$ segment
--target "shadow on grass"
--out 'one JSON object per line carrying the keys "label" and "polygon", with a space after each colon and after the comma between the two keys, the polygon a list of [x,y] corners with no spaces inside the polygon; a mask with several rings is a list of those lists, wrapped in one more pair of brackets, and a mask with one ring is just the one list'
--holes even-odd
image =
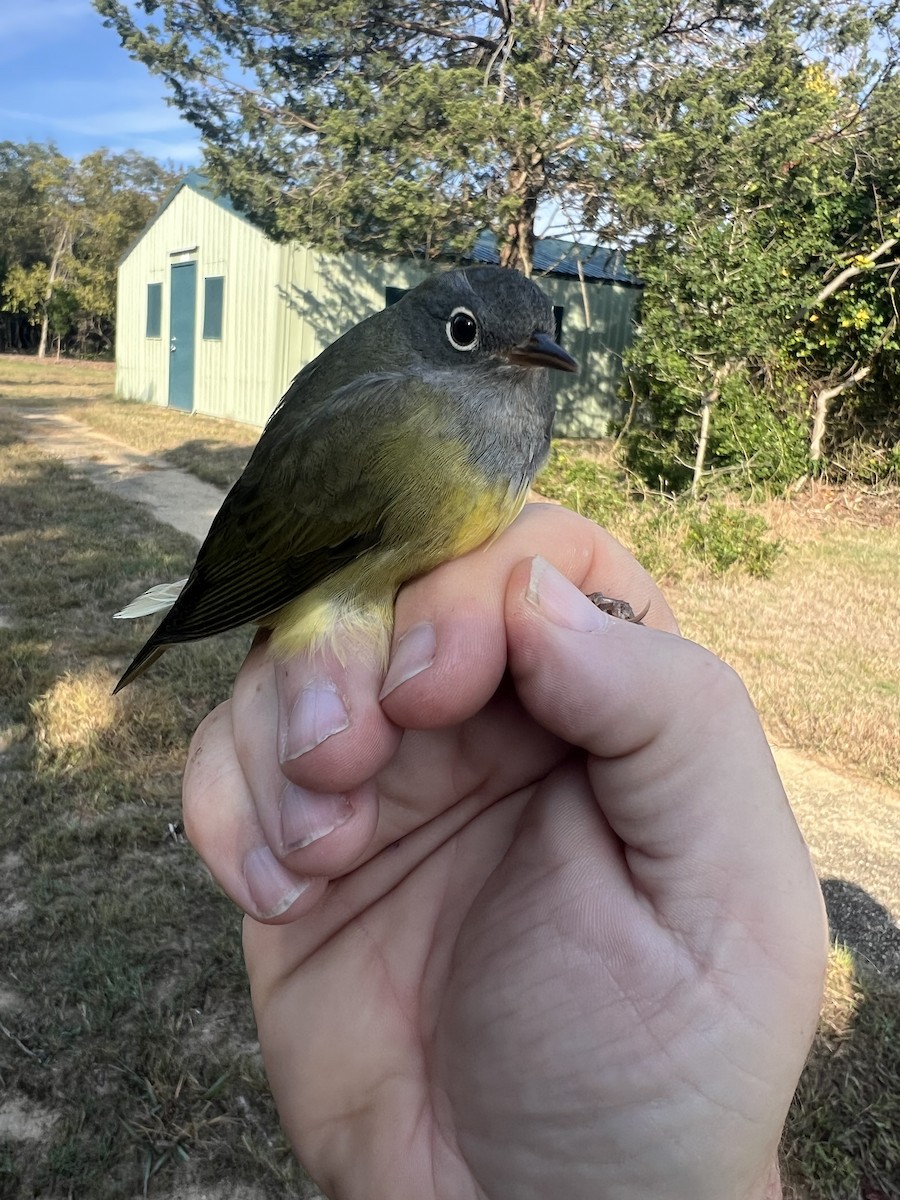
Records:
{"label": "shadow on grass", "polygon": [[4,1098],[35,1118],[41,1134],[29,1140],[0,1120],[0,1195],[9,1200],[76,1196],[100,1200],[158,1192],[182,1195],[192,1186],[244,1183],[262,1194],[304,1196],[307,1186],[281,1138],[258,1058],[241,956],[239,914],[214,886],[180,832],[180,776],[191,733],[205,712],[225,697],[249,639],[246,632],[172,651],[120,698],[109,695],[117,675],[148,632],[147,626],[111,621],[116,606],[153,582],[185,574],[196,551],[191,540],[155,522],[139,507],[106,495],[16,438],[16,422],[0,417],[0,541],[5,625],[0,631],[0,1071]]}
{"label": "shadow on grass", "polygon": [[209,438],[199,438],[186,441],[181,445],[163,453],[165,460],[207,482],[224,489],[229,489],[239,477],[251,455],[253,447],[235,445]]}
{"label": "shadow on grass", "polygon": [[900,1199],[900,931],[888,911],[862,888],[842,879],[825,879],[822,884],[835,947],[830,966],[826,1000],[819,1030],[789,1116],[784,1149],[786,1200],[894,1200]]}

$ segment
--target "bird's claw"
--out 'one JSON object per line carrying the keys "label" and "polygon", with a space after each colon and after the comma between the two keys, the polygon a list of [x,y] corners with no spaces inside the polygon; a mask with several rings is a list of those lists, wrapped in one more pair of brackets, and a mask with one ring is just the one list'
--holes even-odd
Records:
{"label": "bird's claw", "polygon": [[649,609],[649,602],[640,613],[636,615],[631,604],[627,601],[609,597],[601,592],[589,593],[587,598],[600,610],[618,619],[641,625]]}

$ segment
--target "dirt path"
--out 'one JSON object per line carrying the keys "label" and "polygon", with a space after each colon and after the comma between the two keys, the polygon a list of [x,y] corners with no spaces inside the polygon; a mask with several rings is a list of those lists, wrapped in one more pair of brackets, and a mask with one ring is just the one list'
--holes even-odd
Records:
{"label": "dirt path", "polygon": [[[796,816],[812,852],[821,879],[834,934],[860,957],[900,981],[900,794],[868,779],[844,775],[790,748],[775,748],[775,757]],[[201,540],[226,493],[172,466],[127,447],[54,410],[23,409],[18,411],[26,425],[26,437],[106,490],[146,504],[158,519]]]}
{"label": "dirt path", "polygon": [[900,983],[900,793],[866,778],[841,774],[790,748],[774,748],[775,758],[796,817],[809,845],[822,884],[834,937],[847,944],[857,958],[866,961]]}
{"label": "dirt path", "polygon": [[103,490],[147,506],[157,519],[201,541],[224,498],[225,492],[159,459],[153,458],[104,435],[54,409],[21,408],[14,411],[25,423],[25,439],[37,444],[49,455],[61,458],[80,474],[87,477]]}

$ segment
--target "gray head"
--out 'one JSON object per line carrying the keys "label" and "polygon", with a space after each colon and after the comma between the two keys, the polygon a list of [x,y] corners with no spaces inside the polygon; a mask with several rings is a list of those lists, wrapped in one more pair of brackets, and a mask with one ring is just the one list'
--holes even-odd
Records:
{"label": "gray head", "polygon": [[556,344],[553,308],[547,297],[534,283],[516,271],[493,266],[479,266],[437,274],[410,291],[389,311],[409,331],[412,351],[426,357],[434,368],[536,367],[541,366],[575,372],[577,363]]}

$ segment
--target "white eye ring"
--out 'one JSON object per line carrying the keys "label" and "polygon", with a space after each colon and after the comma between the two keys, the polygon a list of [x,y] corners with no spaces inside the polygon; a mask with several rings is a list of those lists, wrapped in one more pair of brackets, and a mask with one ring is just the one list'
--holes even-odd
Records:
{"label": "white eye ring", "polygon": [[[479,341],[478,325],[474,314],[468,309],[464,307],[457,307],[452,312],[446,324],[446,334],[451,345],[457,350],[463,352],[469,352],[475,349]],[[471,341],[462,340],[471,333]],[[456,330],[454,333],[454,324],[456,324]]]}

